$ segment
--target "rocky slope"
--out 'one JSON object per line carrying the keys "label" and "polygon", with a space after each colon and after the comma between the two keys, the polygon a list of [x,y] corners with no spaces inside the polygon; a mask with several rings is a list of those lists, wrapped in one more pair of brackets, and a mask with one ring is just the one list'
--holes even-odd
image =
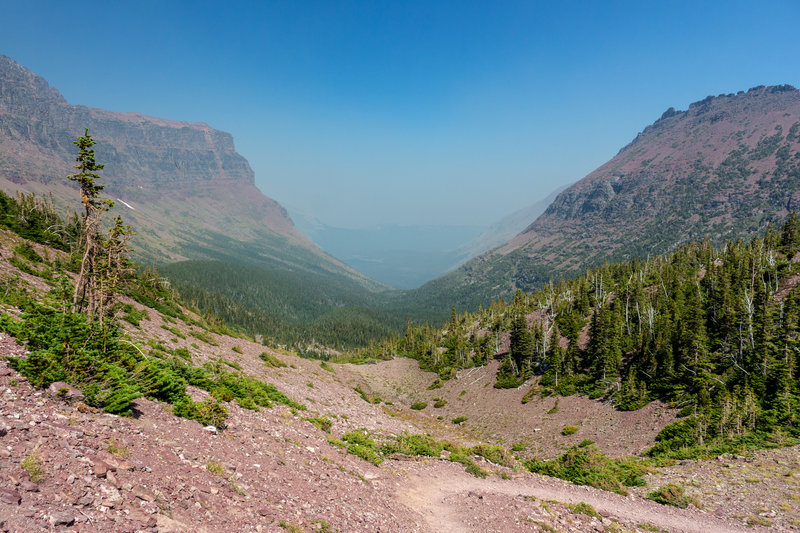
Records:
{"label": "rocky slope", "polygon": [[70,104],[42,78],[0,54],[0,189],[7,191],[24,191],[53,194],[58,202],[77,205],[77,194],[67,175],[72,173],[76,150],[73,141],[87,128],[96,141],[97,161],[106,165],[101,174],[107,196],[116,201],[115,211],[138,231],[134,243],[141,260],[164,262],[185,259],[225,258],[328,275],[342,276],[374,288],[377,284],[323,252],[298,231],[284,208],[260,192],[254,185],[254,175],[247,161],[235,151],[232,135],[201,123],[187,123],[145,116],[137,113],[120,113]]}
{"label": "rocky slope", "polygon": [[[175,319],[130,300],[123,300],[142,314],[138,327],[124,321],[129,341],[145,351],[160,346],[169,351],[183,350],[194,366],[214,361],[275,386],[307,409],[298,410],[283,406],[248,411],[231,401],[224,431],[171,415],[171,405],[144,399],[137,400],[130,416],[107,415],[81,403],[80,393],[60,384],[41,391],[8,366],[5,356],[26,357],[26,348],[4,333],[0,337],[0,531],[21,532],[46,531],[126,532],[303,531],[467,532],[488,531],[740,531],[748,520],[757,531],[768,524],[775,530],[792,530],[800,513],[791,495],[796,488],[794,476],[776,475],[758,487],[749,481],[727,501],[714,500],[713,513],[663,506],[638,496],[625,497],[499,466],[475,455],[474,460],[491,475],[486,478],[471,477],[462,466],[438,457],[389,456],[377,467],[335,445],[342,434],[363,428],[377,436],[429,433],[436,438],[471,444],[483,441],[477,426],[438,428],[430,412],[412,411],[404,384],[428,383],[431,375],[393,361],[362,367],[318,363],[279,352],[249,340],[198,329],[195,315]],[[448,388],[428,392],[449,396],[462,414],[481,422],[480,404],[493,392],[467,371]],[[3,230],[0,234],[0,282],[21,283],[34,294],[49,290],[48,278],[20,270],[10,260],[21,239]],[[491,407],[499,413],[519,404],[519,398],[497,395]],[[380,391],[385,400],[366,402],[354,388]],[[605,443],[629,441],[627,430],[602,434]],[[748,472],[749,478],[759,475],[756,466],[767,462],[770,452],[764,452]],[[540,432],[530,430],[526,437],[533,449],[539,449]],[[605,406],[585,400],[583,417]],[[33,244],[38,254],[53,258],[59,253]],[[18,316],[19,310],[4,304],[0,316]],[[785,461],[796,449],[778,450],[775,460]],[[677,468],[665,472],[668,477],[695,475]],[[654,427],[664,422],[646,414],[642,422]],[[796,461],[791,458],[774,472],[791,471]],[[705,467],[697,484],[719,473]],[[208,397],[205,391],[189,388],[196,401]],[[537,418],[536,410],[550,406],[533,404],[527,417]],[[310,419],[329,420],[328,433]],[[649,426],[641,435],[642,444],[653,435]],[[662,480],[655,477],[650,488],[661,486]]]}
{"label": "rocky slope", "polygon": [[684,242],[708,237],[714,244],[763,231],[769,221],[782,220],[791,210],[800,208],[800,91],[790,86],[760,87],[733,94],[710,97],[690,105],[687,111],[668,110],[608,162],[560,194],[540,217],[505,245],[471,261],[458,270],[421,288],[416,297],[423,302],[451,292],[461,304],[473,306],[497,296],[508,296],[517,288],[530,289],[552,279],[599,263],[664,253]]}

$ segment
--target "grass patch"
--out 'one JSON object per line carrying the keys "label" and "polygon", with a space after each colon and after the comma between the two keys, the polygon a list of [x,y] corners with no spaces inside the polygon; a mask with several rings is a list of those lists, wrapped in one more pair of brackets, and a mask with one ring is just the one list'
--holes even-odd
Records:
{"label": "grass patch", "polygon": [[460,425],[462,423],[468,420],[468,417],[464,416],[460,416],[453,419],[452,418],[452,423],[456,425]]}
{"label": "grass patch", "polygon": [[427,402],[422,401],[418,401],[413,403],[410,407],[414,410],[422,410],[426,408],[428,404],[427,403]]}
{"label": "grass patch", "polygon": [[579,428],[575,426],[566,426],[562,429],[561,433],[562,435],[567,436],[571,435],[575,433],[579,430]]}

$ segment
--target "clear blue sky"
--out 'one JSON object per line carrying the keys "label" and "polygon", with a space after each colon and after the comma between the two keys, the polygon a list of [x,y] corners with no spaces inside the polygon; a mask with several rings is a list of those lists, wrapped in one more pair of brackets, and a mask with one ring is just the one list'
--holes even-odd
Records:
{"label": "clear blue sky", "polygon": [[335,1],[209,2],[153,1],[53,2],[3,0],[0,51],[44,77],[72,103],[207,124],[232,133],[238,150],[249,160],[261,191],[281,202],[314,214],[329,224],[353,227],[382,223],[487,224],[542,197],[561,184],[579,179],[607,160],[670,106],[682,109],[708,95],[734,92],[755,86],[788,83],[800,87],[800,1],[646,1],[616,2]]}

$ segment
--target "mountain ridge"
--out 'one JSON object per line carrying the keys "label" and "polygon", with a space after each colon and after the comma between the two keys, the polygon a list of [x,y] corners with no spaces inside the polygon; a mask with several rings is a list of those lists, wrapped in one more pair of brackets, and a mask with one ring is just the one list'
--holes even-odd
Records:
{"label": "mountain ridge", "polygon": [[96,141],[97,160],[107,166],[101,173],[106,195],[118,202],[113,213],[122,215],[139,232],[134,241],[139,258],[157,262],[208,258],[221,251],[228,251],[228,241],[244,243],[270,264],[322,274],[348,277],[373,290],[385,288],[321,250],[296,228],[285,208],[255,187],[255,176],[246,159],[236,152],[232,135],[212,128],[204,122],[192,123],[148,116],[135,112],[115,112],[83,106],[73,106],[43,78],[5,56],[0,54],[0,188],[9,191],[52,193],[60,203],[76,206],[74,186],[64,178],[71,172],[75,154],[74,139],[87,128]]}
{"label": "mountain ridge", "polygon": [[421,301],[432,301],[449,292],[461,306],[475,308],[495,297],[509,298],[516,289],[530,290],[560,276],[574,274],[588,266],[667,252],[688,241],[709,238],[713,243],[754,235],[769,223],[782,219],[800,203],[800,91],[789,85],[777,85],[706,98],[690,105],[686,112],[669,109],[618,152],[616,156],[561,193],[540,217],[507,243],[472,260],[455,271],[420,288],[414,296]]}

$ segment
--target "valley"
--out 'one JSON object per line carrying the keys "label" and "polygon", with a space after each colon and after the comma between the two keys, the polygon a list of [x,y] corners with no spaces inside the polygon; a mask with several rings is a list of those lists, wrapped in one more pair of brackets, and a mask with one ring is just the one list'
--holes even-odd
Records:
{"label": "valley", "polygon": [[[302,233],[283,206],[257,189],[250,163],[235,150],[232,136],[207,125],[71,105],[41,77],[0,54],[0,531],[256,532],[711,531],[792,531],[800,528],[800,383],[797,378],[800,322],[800,91],[789,85],[762,86],[696,101],[683,112],[670,108],[611,159],[582,179],[487,227],[396,226],[354,231],[317,226]],[[77,168],[107,188],[82,197],[66,177]],[[76,136],[91,141],[104,168],[79,165],[95,156],[84,143],[74,168]],[[392,257],[407,256],[387,270],[359,271],[359,261],[379,263]],[[422,252],[416,267],[409,247]],[[366,254],[352,244],[366,240]]]}

